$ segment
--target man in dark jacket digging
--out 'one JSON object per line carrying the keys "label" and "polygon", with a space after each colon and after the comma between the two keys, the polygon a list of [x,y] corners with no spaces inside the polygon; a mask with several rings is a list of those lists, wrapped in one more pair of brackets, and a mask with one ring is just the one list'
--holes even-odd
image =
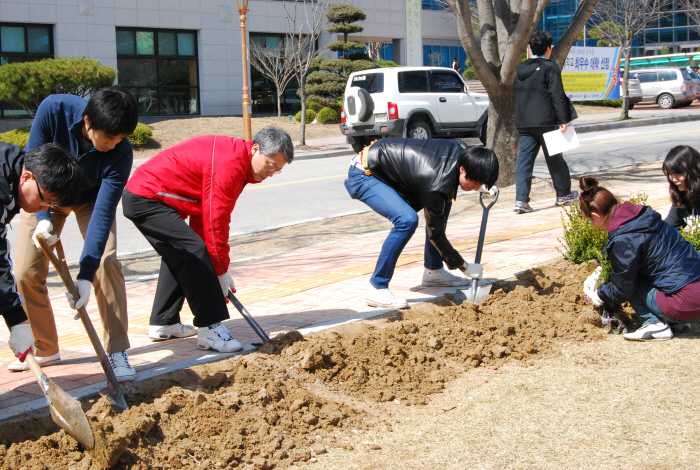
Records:
{"label": "man in dark jacket digging", "polygon": [[22,363],[27,353],[34,350],[34,337],[24,309],[22,296],[18,293],[10,258],[10,248],[6,235],[11,221],[21,208],[25,213],[34,213],[56,206],[66,206],[71,204],[78,198],[82,175],[79,164],[71,155],[58,144],[47,144],[25,153],[17,146],[2,142],[0,146],[0,252],[0,311],[10,332],[9,346]]}
{"label": "man in dark jacket digging", "polygon": [[525,213],[534,211],[528,204],[534,164],[541,146],[556,192],[556,205],[563,206],[577,201],[578,191],[571,191],[569,169],[561,154],[550,155],[544,142],[543,134],[558,129],[565,133],[568,124],[572,119],[570,102],[564,91],[559,66],[554,62],[549,60],[552,50],[553,37],[549,32],[537,31],[528,39],[532,57],[516,67],[516,76],[514,80],[514,93],[516,113],[516,125],[519,138],[519,148],[516,172],[516,201],[514,212]]}
{"label": "man in dark jacket digging", "polygon": [[371,144],[352,160],[345,186],[351,197],[362,201],[378,213],[391,221],[394,225],[383,245],[365,300],[371,306],[390,308],[406,308],[408,303],[388,289],[399,256],[418,226],[417,211],[423,209],[426,223],[426,237],[423,286],[465,286],[470,283],[466,278],[446,272],[443,267],[443,260],[449,269],[460,269],[472,278],[481,278],[483,270],[479,264],[467,264],[458,251],[453,248],[446,236],[445,230],[452,202],[456,197],[459,187],[465,191],[477,190],[484,185],[487,192],[498,179],[499,163],[493,151],[482,147],[468,147],[462,141],[437,139],[428,140],[389,138]]}

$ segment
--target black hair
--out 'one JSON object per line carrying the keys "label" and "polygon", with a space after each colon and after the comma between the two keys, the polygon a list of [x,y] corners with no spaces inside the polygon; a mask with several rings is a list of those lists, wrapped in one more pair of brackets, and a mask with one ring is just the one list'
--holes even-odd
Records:
{"label": "black hair", "polygon": [[467,176],[471,180],[484,185],[489,189],[496,183],[499,173],[499,163],[496,154],[491,150],[487,148],[478,146],[474,146],[468,148],[461,153],[458,158],[458,166],[464,168]]}
{"label": "black hair", "polygon": [[96,91],[91,97],[83,113],[83,117],[87,116],[90,124],[90,128],[104,132],[108,137],[115,137],[126,134],[131,135],[134,131],[138,123],[138,105],[133,95],[125,89],[115,87],[113,88],[102,88]]}
{"label": "black hair", "polygon": [[[663,162],[662,169],[669,183],[669,191],[673,207],[686,209],[695,208],[700,208],[700,153],[692,147],[685,145],[680,145],[671,149]],[[670,174],[675,174],[682,175],[685,179],[686,191],[680,191],[670,178]]]}
{"label": "black hair", "polygon": [[529,44],[532,54],[539,56],[543,56],[545,53],[548,47],[552,46],[553,42],[553,37],[551,33],[547,31],[537,31],[531,35],[529,39]]}
{"label": "black hair", "polygon": [[76,202],[80,194],[83,174],[77,159],[57,143],[48,143],[24,153],[23,165],[25,169],[31,172],[40,187],[56,195],[55,205],[63,207],[67,207]]}

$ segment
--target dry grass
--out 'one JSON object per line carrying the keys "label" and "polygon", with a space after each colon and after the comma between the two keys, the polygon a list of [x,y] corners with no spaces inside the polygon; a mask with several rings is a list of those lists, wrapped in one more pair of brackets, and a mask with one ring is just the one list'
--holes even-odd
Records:
{"label": "dry grass", "polygon": [[[200,118],[174,119],[154,123],[149,125],[153,131],[153,137],[158,144],[136,150],[133,156],[137,159],[149,158],[164,149],[190,138],[205,135],[222,135],[243,138],[243,117],[202,117]],[[251,118],[253,135],[264,127],[272,125],[282,128],[291,136],[294,141],[299,141],[300,123],[293,120],[290,124],[287,116],[279,117],[267,117]],[[306,140],[342,136],[339,130],[338,124],[320,124],[316,123],[306,125]]]}
{"label": "dry grass", "polygon": [[574,107],[578,115],[583,116],[581,115],[600,114],[615,113],[619,114],[622,110],[620,108],[612,107],[601,106],[587,105],[575,104]]}

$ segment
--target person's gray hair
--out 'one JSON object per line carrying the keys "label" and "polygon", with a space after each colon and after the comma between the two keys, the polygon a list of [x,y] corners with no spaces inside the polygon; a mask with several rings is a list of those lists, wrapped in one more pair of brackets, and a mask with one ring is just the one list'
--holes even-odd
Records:
{"label": "person's gray hair", "polygon": [[281,151],[283,152],[287,163],[292,163],[294,156],[294,147],[290,136],[283,130],[277,127],[272,126],[268,126],[259,131],[253,138],[253,144],[258,144],[260,148],[260,152],[264,155],[271,156],[276,154]]}

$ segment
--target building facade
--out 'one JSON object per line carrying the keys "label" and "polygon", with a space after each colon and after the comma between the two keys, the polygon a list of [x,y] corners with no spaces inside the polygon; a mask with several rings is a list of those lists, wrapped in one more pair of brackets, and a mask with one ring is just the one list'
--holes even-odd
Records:
{"label": "building facade", "polygon": [[[0,64],[51,57],[88,57],[118,70],[117,83],[136,94],[142,117],[241,115],[242,111],[242,75],[240,21],[235,0],[1,0],[0,5]],[[362,9],[368,18],[361,23],[365,30],[352,38],[362,42],[386,42],[385,57],[399,64],[407,64],[407,4],[421,5],[417,0],[350,0],[352,4]],[[425,0],[419,13],[423,46],[440,50],[445,63],[461,50],[454,16],[444,10],[425,8],[436,0]],[[283,5],[291,2],[251,0],[247,17],[248,40],[263,37],[272,46],[287,31],[287,16]],[[4,102],[0,114],[4,120],[28,117],[19,107]],[[343,38],[326,32],[320,37],[318,47],[323,50],[329,42]],[[296,92],[288,90],[285,96],[294,101]],[[301,2],[304,8],[313,8],[313,4]],[[331,59],[334,54],[326,50],[324,54]]]}

